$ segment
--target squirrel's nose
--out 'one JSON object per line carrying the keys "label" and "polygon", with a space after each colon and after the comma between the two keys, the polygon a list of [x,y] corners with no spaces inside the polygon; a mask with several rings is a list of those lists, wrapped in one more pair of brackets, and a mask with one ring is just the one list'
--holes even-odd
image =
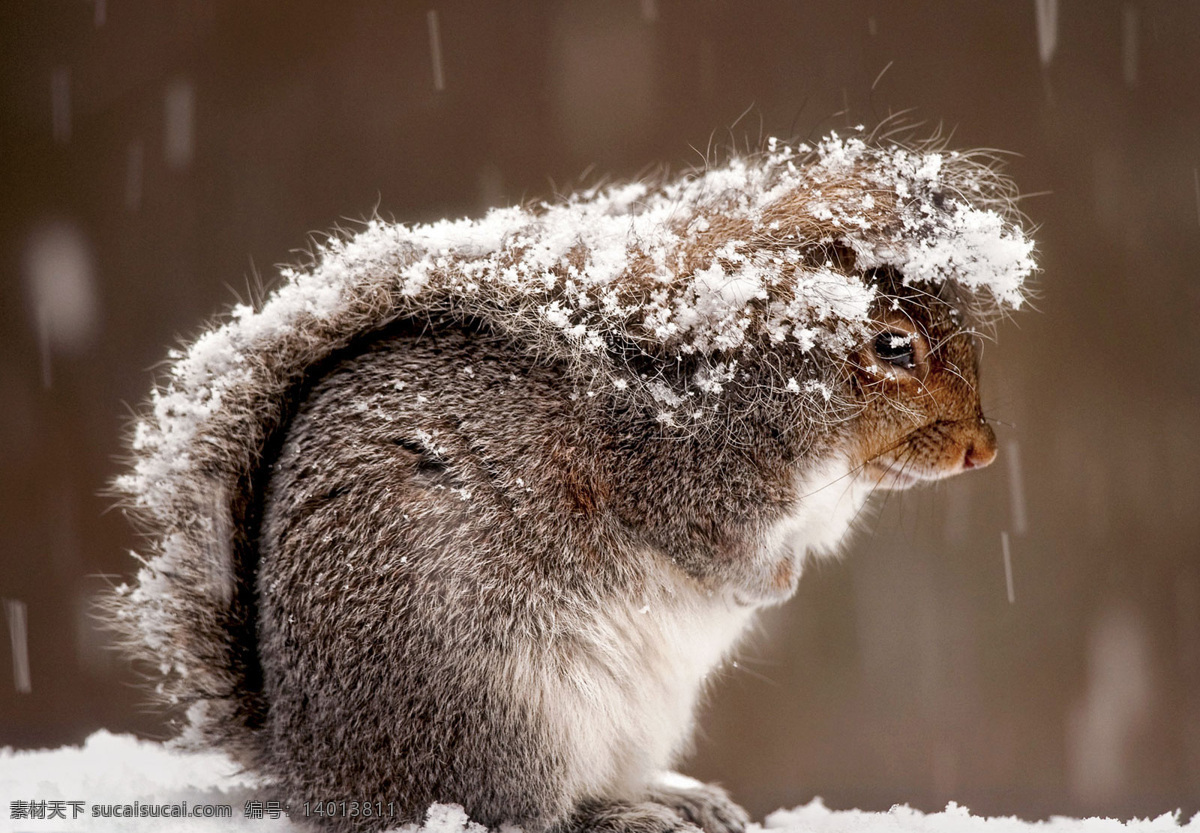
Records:
{"label": "squirrel's nose", "polygon": [[985,467],[993,462],[997,454],[996,439],[993,429],[980,417],[978,424],[978,429],[967,441],[963,464],[963,470]]}

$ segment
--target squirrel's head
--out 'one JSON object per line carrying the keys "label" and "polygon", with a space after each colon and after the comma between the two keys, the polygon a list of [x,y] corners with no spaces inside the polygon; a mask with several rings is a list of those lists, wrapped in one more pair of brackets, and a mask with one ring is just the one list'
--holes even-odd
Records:
{"label": "squirrel's head", "polygon": [[880,270],[874,277],[878,292],[871,315],[872,325],[867,340],[846,358],[846,377],[856,409],[852,421],[850,457],[863,476],[879,488],[900,489],[989,465],[996,456],[996,438],[982,411],[978,387],[978,333],[971,328],[969,315],[949,283],[938,289],[903,283],[891,270]]}

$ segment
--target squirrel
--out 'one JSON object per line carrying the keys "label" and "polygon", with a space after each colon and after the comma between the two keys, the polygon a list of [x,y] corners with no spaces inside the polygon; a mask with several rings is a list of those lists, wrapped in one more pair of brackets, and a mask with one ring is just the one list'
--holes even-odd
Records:
{"label": "squirrel", "polygon": [[492,210],[482,218],[408,226],[372,220],[359,233],[334,235],[258,307],[240,306],[172,358],[132,436],[131,470],[115,483],[147,542],[136,584],[115,589],[110,613],[127,649],[155,672],[159,698],[185,716],[180,743],[221,747],[298,802],[359,802],[359,813],[322,817],[333,830],[376,830],[421,820],[432,803],[456,803],[482,825],[518,824],[528,832],[741,833],[749,819],[724,791],[665,771],[686,752],[699,700],[759,611],[792,596],[806,558],[834,553],[875,489],[899,489],[988,465],[997,448],[978,396],[978,327],[1021,304],[1035,264],[1010,183],[986,156],[833,133],[814,146],[778,143],[678,177],[590,188],[551,202]]}

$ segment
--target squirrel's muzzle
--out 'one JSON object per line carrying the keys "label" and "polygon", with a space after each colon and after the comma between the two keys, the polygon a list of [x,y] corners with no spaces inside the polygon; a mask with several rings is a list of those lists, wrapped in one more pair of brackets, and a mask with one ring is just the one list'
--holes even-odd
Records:
{"label": "squirrel's muzzle", "polygon": [[959,420],[937,420],[912,432],[887,452],[870,457],[863,470],[876,488],[893,489],[906,489],[924,482],[936,481],[970,470],[984,467],[993,462],[997,453],[996,437],[991,427],[981,415]]}

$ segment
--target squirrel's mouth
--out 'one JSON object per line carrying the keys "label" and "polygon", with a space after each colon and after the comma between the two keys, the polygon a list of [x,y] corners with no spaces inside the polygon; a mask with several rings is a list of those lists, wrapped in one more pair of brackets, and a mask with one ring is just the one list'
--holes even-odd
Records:
{"label": "squirrel's mouth", "polygon": [[930,483],[960,474],[978,466],[959,461],[953,464],[935,467],[922,466],[911,461],[875,459],[863,464],[863,475],[875,489],[898,490],[908,489],[923,483]]}
{"label": "squirrel's mouth", "polygon": [[935,480],[948,475],[940,475],[928,476],[911,466],[906,466],[898,461],[890,462],[877,460],[867,462],[863,468],[863,475],[872,485],[875,489],[896,490],[909,489],[921,483]]}
{"label": "squirrel's mouth", "polygon": [[963,466],[930,469],[913,463],[900,460],[889,461],[877,459],[867,462],[863,467],[863,475],[875,489],[898,490],[908,489],[924,483],[929,483],[956,475],[966,470]]}

